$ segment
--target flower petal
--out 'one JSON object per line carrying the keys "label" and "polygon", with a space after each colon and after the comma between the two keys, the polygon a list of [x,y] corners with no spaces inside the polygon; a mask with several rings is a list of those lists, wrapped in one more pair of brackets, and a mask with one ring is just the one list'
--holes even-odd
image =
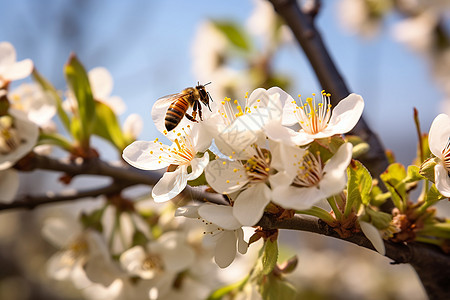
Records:
{"label": "flower petal", "polygon": [[[135,141],[124,149],[122,156],[125,161],[131,165],[137,168],[145,170],[156,170],[164,168],[170,165],[172,159],[168,156],[169,151],[167,150],[169,147],[160,143],[155,141],[151,142],[145,141]],[[165,149],[165,151],[161,151],[161,149]]]}
{"label": "flower petal", "polygon": [[225,268],[229,266],[234,260],[236,255],[236,237],[234,231],[225,231],[221,234],[221,238],[217,242],[215,249],[215,261],[217,265],[221,268]]}
{"label": "flower petal", "polygon": [[208,164],[209,160],[209,153],[205,152],[202,158],[195,158],[191,161],[191,165],[192,171],[187,176],[187,180],[193,180],[197,178],[201,175]]}
{"label": "flower petal", "polygon": [[340,147],[336,153],[330,159],[326,164],[323,171],[326,175],[332,173],[340,174],[345,173],[348,166],[350,162],[352,155],[352,151],[353,147],[352,144],[347,142],[340,146]]}
{"label": "flower petal", "polygon": [[33,63],[30,59],[26,59],[19,62],[17,62],[9,66],[2,75],[4,79],[5,78],[11,81],[15,80],[22,79],[30,75],[33,69]]}
{"label": "flower petal", "polygon": [[216,192],[224,194],[224,193],[228,194],[241,189],[248,181],[244,166],[239,162],[235,161],[231,161],[223,159],[217,159],[210,162],[205,170],[205,176],[208,183]]}
{"label": "flower petal", "polygon": [[428,140],[429,138],[429,146],[432,153],[436,156],[440,158],[442,157],[442,151],[446,146],[450,137],[450,117],[445,114],[440,114],[434,119],[430,128],[429,135]]}
{"label": "flower petal", "polygon": [[356,125],[360,118],[362,114],[364,107],[364,102],[363,98],[359,95],[355,94],[351,94],[339,102],[333,110],[329,123],[327,128],[330,128],[334,134],[342,134],[346,133],[352,129]]}
{"label": "flower petal", "polygon": [[237,219],[233,216],[233,207],[229,206],[210,204],[206,204],[199,207],[198,212],[201,217],[206,220],[215,224],[224,229],[229,230],[234,230],[239,228],[242,226]]}
{"label": "flower petal", "polygon": [[123,130],[124,134],[131,137],[135,139],[139,136],[142,131],[143,127],[143,121],[141,116],[137,114],[130,114],[125,120],[123,126]]}
{"label": "flower petal", "polygon": [[16,52],[12,44],[8,42],[1,42],[0,45],[0,70],[4,67],[12,64],[16,62]]}
{"label": "flower petal", "polygon": [[384,256],[385,254],[385,247],[383,239],[381,237],[380,233],[377,228],[370,223],[365,222],[363,221],[359,221],[360,226],[362,231],[366,237],[370,240],[375,249],[382,255]]}
{"label": "flower petal", "polygon": [[183,216],[189,218],[198,218],[201,216],[198,214],[198,210],[199,206],[184,206],[176,209],[175,214],[175,216]]}
{"label": "flower petal", "polygon": [[321,190],[316,187],[300,188],[289,185],[285,185],[283,186],[277,186],[272,189],[272,194],[277,196],[273,196],[272,202],[276,203],[286,209],[291,209],[302,210],[311,208],[315,203],[324,198],[325,198]]}
{"label": "flower petal", "polygon": [[236,218],[242,225],[247,226],[253,226],[260,220],[263,215],[265,207],[270,201],[271,195],[271,191],[269,187],[264,183],[257,183],[243,191],[239,194],[234,204],[233,209],[233,213]]}
{"label": "flower petal", "polygon": [[239,253],[244,254],[247,252],[249,246],[247,242],[245,242],[244,237],[244,233],[242,228],[238,228],[240,229],[235,230],[235,234],[238,242],[238,249]]}
{"label": "flower petal", "polygon": [[153,188],[152,191],[152,196],[155,202],[164,202],[169,200],[175,197],[183,191],[187,185],[186,166],[180,166],[173,172],[166,172],[163,176]]}
{"label": "flower petal", "polygon": [[35,145],[37,141],[39,133],[39,128],[35,123],[31,122],[27,119],[23,118],[21,114],[17,111],[10,109],[9,112],[14,118],[14,123],[16,127],[17,131],[20,135],[21,144],[14,150],[7,154],[0,155],[0,170],[6,169],[14,165],[15,163],[29,152],[30,152]]}
{"label": "flower petal", "polygon": [[88,76],[92,91],[93,95],[96,100],[103,100],[107,99],[110,95],[112,91],[113,87],[113,79],[110,73],[106,68],[102,67],[96,67],[88,72]]}
{"label": "flower petal", "polygon": [[450,197],[450,178],[448,174],[450,174],[448,172],[443,165],[439,164],[435,166],[435,178],[436,184],[435,182],[436,187],[441,194],[446,197]]}
{"label": "flower petal", "polygon": [[279,142],[291,147],[296,146],[300,146],[308,144],[313,141],[313,138],[306,134],[302,131],[301,132],[297,132],[278,123],[273,121],[265,125],[264,131],[268,138],[272,139],[271,140]]}

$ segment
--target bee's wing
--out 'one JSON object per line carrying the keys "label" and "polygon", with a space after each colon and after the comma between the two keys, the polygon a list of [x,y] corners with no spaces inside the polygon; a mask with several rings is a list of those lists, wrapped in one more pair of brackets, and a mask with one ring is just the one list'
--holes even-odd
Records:
{"label": "bee's wing", "polygon": [[174,94],[167,95],[158,99],[153,105],[151,114],[153,121],[155,124],[158,130],[163,133],[166,130],[165,125],[165,116],[167,112],[167,110],[172,103],[178,99],[184,96],[184,94],[178,93]]}

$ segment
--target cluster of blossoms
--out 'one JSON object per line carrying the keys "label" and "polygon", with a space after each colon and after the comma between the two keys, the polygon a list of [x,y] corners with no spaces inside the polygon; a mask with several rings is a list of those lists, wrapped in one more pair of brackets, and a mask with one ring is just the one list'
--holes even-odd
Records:
{"label": "cluster of blossoms", "polygon": [[[60,250],[48,262],[48,275],[54,279],[69,281],[89,299],[158,299],[205,298],[222,283],[219,277],[209,275],[213,258],[218,267],[226,268],[235,260],[237,252],[244,254],[252,250],[249,246],[262,237],[264,241],[263,264],[272,261],[272,269],[259,272],[268,277],[277,262],[276,233],[259,225],[264,216],[276,219],[290,218],[296,213],[313,215],[321,219],[343,236],[361,231],[369,238],[375,249],[384,254],[384,239],[391,238],[399,232],[394,241],[407,242],[415,239],[410,234],[429,239],[431,230],[447,230],[432,218],[426,225],[420,218],[410,219],[406,184],[427,178],[436,185],[426,191],[426,201],[422,202],[423,211],[440,199],[450,196],[450,117],[444,114],[437,116],[430,129],[428,143],[433,157],[403,173],[398,164],[392,164],[380,178],[398,190],[383,194],[362,164],[352,158],[356,148],[344,135],[353,129],[362,115],[364,104],[362,96],[351,94],[333,108],[330,103],[331,95],[323,91],[304,100],[299,94],[297,101],[277,86],[269,89],[258,88],[244,98],[245,104],[229,98],[211,103],[211,111],[204,110],[202,121],[193,122],[184,117],[172,131],[165,130],[165,120],[170,101],[155,102],[152,112],[153,122],[171,145],[157,139],[150,141],[135,141],[143,124],[138,115],[130,115],[121,128],[115,116],[124,112],[125,106],[120,98],[110,96],[112,89],[112,77],[104,68],[96,68],[87,73],[73,56],[69,61],[68,80],[85,83],[84,89],[69,89],[65,101],[35,73],[38,83],[21,85],[10,91],[10,82],[30,76],[34,67],[30,60],[16,62],[15,50],[10,43],[0,43],[0,203],[13,202],[19,186],[18,170],[27,160],[23,158],[32,151],[45,155],[51,153],[42,146],[56,145],[69,152],[72,161],[96,158],[96,151],[90,152],[89,138],[91,134],[107,139],[120,151],[124,160],[134,167],[145,170],[166,170],[158,183],[153,186],[151,201],[132,201],[120,192],[104,195],[99,207],[93,206],[74,217],[74,211],[62,218],[50,217],[44,221],[43,235]],[[167,201],[185,198],[188,185],[212,197],[178,208]],[[235,292],[258,298],[264,284],[250,274]],[[381,212],[371,200],[386,197],[393,198],[397,210],[393,215]],[[69,141],[57,132],[52,120],[57,113],[75,141]],[[277,267],[277,272],[286,275],[295,263]],[[323,200],[328,200],[332,213],[317,206]],[[424,228],[424,236],[408,229],[417,227],[415,222]],[[244,229],[257,228],[248,240],[244,235]],[[258,290],[251,286],[247,281],[260,286]],[[90,122],[91,127],[83,127],[82,122]],[[169,204],[158,208],[156,202]],[[92,105],[90,113],[84,106]],[[143,203],[150,202],[150,209]],[[83,118],[91,113],[92,118]]]}
{"label": "cluster of blossoms", "polygon": [[[205,231],[216,237],[217,243],[215,259],[220,267],[227,267],[234,259],[236,252],[245,253],[246,249],[242,234],[242,226],[254,226],[259,222],[270,203],[285,210],[305,210],[322,200],[341,192],[346,186],[346,170],[352,156],[352,144],[341,139],[340,146],[331,157],[323,157],[320,152],[313,150],[312,143],[346,133],[354,127],[362,114],[364,103],[361,96],[353,94],[344,99],[332,110],[330,103],[330,95],[323,91],[319,97],[315,95],[303,102],[301,96],[298,103],[289,95],[277,86],[267,90],[260,88],[245,97],[245,106],[228,98],[214,104],[212,112],[201,122],[182,123],[172,131],[162,130],[163,134],[173,143],[169,146],[164,144],[157,139],[151,142],[136,141],[123,150],[123,158],[134,167],[146,170],[168,169],[153,189],[152,194],[155,201],[160,202],[175,198],[184,190],[189,181],[198,179],[204,172],[207,185],[226,199],[226,205],[208,203],[193,207],[180,208],[176,215],[200,218],[216,228],[212,231]],[[156,128],[164,128],[164,117],[153,112]],[[299,131],[287,126],[299,125]],[[164,115],[166,110],[155,105]],[[231,246],[223,246],[226,241]]]}

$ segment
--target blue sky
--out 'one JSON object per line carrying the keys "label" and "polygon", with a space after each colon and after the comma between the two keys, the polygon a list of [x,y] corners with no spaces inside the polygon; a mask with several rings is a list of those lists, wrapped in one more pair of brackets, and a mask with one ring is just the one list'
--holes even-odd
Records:
{"label": "blue sky", "polygon": [[[32,58],[39,70],[59,88],[64,88],[62,68],[72,50],[76,53],[88,70],[99,65],[109,69],[115,81],[114,94],[122,97],[127,103],[129,113],[137,112],[144,118],[145,126],[141,139],[153,139],[156,133],[150,117],[151,105],[161,96],[176,92],[197,82],[191,70],[191,44],[197,27],[205,18],[230,19],[243,24],[250,14],[254,3],[250,0],[214,1],[203,0],[199,1],[115,1],[99,0],[95,1],[19,0],[2,3],[0,14],[0,40],[10,41],[16,48],[19,58]],[[415,154],[416,141],[414,125],[412,118],[413,107],[418,107],[424,131],[427,131],[434,117],[439,113],[438,106],[443,96],[430,77],[429,67],[423,59],[404,46],[394,41],[385,27],[376,38],[369,40],[351,35],[340,26],[337,16],[336,1],[324,1],[322,11],[318,18],[318,26],[331,53],[351,90],[362,95],[366,102],[364,116],[383,141],[386,147],[394,150],[399,160],[407,165]],[[280,71],[291,75],[294,79],[292,94],[308,94],[322,90],[297,44],[286,47],[277,54],[275,67]],[[387,24],[393,22],[397,16],[389,16]]]}

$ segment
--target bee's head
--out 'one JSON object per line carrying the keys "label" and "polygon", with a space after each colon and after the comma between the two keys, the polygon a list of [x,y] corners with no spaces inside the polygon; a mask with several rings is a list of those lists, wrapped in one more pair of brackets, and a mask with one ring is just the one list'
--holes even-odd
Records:
{"label": "bee's head", "polygon": [[209,82],[203,85],[198,84],[196,87],[196,88],[200,95],[200,101],[206,106],[207,106],[210,111],[211,111],[210,104],[209,106],[209,102],[210,98],[212,102],[212,99],[209,93],[208,91],[207,93],[205,86],[211,83],[212,82]]}

